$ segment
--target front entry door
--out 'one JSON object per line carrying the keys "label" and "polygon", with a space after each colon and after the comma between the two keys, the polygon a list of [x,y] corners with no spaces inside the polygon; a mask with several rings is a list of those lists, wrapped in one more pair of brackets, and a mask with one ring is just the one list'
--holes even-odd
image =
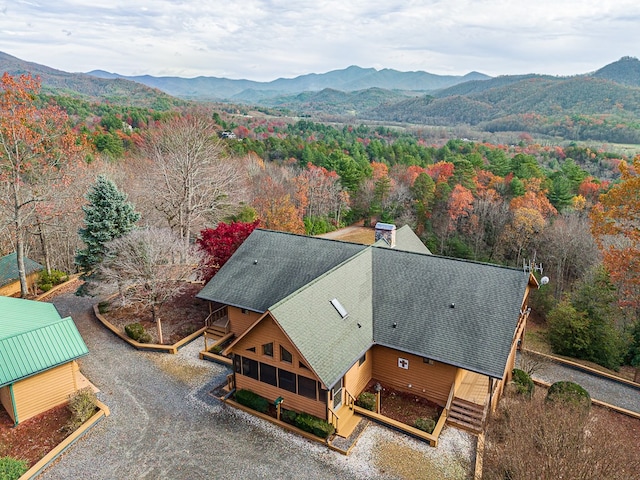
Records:
{"label": "front entry door", "polygon": [[341,378],[339,382],[332,388],[333,410],[336,411],[341,407],[342,403],[343,378]]}

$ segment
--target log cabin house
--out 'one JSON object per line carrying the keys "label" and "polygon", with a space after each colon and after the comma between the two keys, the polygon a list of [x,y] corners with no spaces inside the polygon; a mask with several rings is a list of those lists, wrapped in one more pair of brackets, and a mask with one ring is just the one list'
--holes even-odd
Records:
{"label": "log cabin house", "polygon": [[61,318],[53,304],[10,297],[0,297],[0,402],[16,425],[54,407],[68,402],[70,396],[89,382],[80,374],[76,360],[80,357],[88,354],[88,350],[71,317]]}
{"label": "log cabin house", "polygon": [[[21,292],[17,263],[17,255],[16,252],[0,257],[0,296],[19,296]],[[25,257],[24,260],[26,274],[27,286],[29,292],[36,292],[36,285],[39,273],[44,267],[38,263],[30,259]]]}
{"label": "log cabin house", "polygon": [[[234,384],[236,389],[249,389],[272,401],[282,397],[286,408],[315,415],[334,424],[340,434],[338,422],[372,378],[397,390],[413,393],[436,403],[450,412],[447,421],[472,430],[482,427],[473,423],[471,411],[494,409],[513,368],[518,341],[522,338],[528,314],[527,303],[529,289],[538,285],[534,276],[517,269],[432,255],[409,227],[378,225],[375,244],[369,246],[327,239],[256,229],[210,282],[197,294],[199,298],[226,305],[224,328],[235,336],[224,352],[233,356]],[[462,413],[455,418],[456,404]]]}

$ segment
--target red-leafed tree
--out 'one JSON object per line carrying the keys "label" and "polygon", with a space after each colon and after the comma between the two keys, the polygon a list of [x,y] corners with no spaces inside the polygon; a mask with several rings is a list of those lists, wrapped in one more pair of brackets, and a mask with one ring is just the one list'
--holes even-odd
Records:
{"label": "red-leafed tree", "polygon": [[228,260],[250,234],[261,222],[257,220],[251,223],[233,222],[229,224],[221,222],[213,229],[205,229],[201,231],[200,236],[196,241],[199,248],[206,253],[201,275],[204,281],[210,280]]}

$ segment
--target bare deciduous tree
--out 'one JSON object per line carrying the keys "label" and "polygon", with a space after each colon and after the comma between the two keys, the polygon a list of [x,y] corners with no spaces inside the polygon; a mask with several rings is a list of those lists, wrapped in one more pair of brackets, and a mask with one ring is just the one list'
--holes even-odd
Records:
{"label": "bare deciduous tree", "polygon": [[544,393],[540,392],[531,400],[504,397],[499,410],[492,420],[487,431],[483,465],[483,479],[492,480],[527,480],[533,478],[545,480],[565,479],[570,480],[589,480],[634,478],[640,470],[640,459],[635,441],[615,429],[607,415],[615,415],[593,406],[589,414],[581,407],[568,403],[544,401]]}
{"label": "bare deciduous tree", "polygon": [[147,152],[153,163],[154,181],[149,184],[155,206],[163,215],[171,229],[178,234],[182,242],[183,250],[188,248],[191,237],[195,236],[207,223],[214,224],[233,211],[241,195],[241,168],[224,154],[223,145],[218,138],[215,129],[215,122],[200,113],[174,118],[150,131],[147,143]]}
{"label": "bare deciduous tree", "polygon": [[181,239],[167,229],[149,228],[135,230],[124,236],[106,243],[107,250],[104,260],[99,266],[97,273],[103,289],[110,291],[118,290],[123,301],[129,301],[143,309],[149,308],[157,326],[159,342],[163,344],[160,309],[164,303],[182,293],[188,280],[197,278],[197,268],[201,263],[201,253],[194,247],[188,248],[186,252],[182,250]]}

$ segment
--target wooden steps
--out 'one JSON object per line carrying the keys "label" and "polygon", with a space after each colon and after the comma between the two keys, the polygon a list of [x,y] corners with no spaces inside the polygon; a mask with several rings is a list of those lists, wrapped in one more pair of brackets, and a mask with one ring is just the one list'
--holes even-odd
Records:
{"label": "wooden steps", "polygon": [[221,338],[230,332],[229,331],[228,318],[225,316],[218,319],[214,322],[210,324],[207,328],[204,333],[206,337],[216,340]]}
{"label": "wooden steps", "polygon": [[349,437],[353,432],[362,418],[360,415],[354,413],[353,410],[346,405],[343,405],[337,413],[339,417],[338,428],[335,435],[345,438]]}
{"label": "wooden steps", "polygon": [[483,431],[484,410],[483,406],[455,397],[452,402],[448,413],[447,422],[453,426],[475,433],[479,433]]}

